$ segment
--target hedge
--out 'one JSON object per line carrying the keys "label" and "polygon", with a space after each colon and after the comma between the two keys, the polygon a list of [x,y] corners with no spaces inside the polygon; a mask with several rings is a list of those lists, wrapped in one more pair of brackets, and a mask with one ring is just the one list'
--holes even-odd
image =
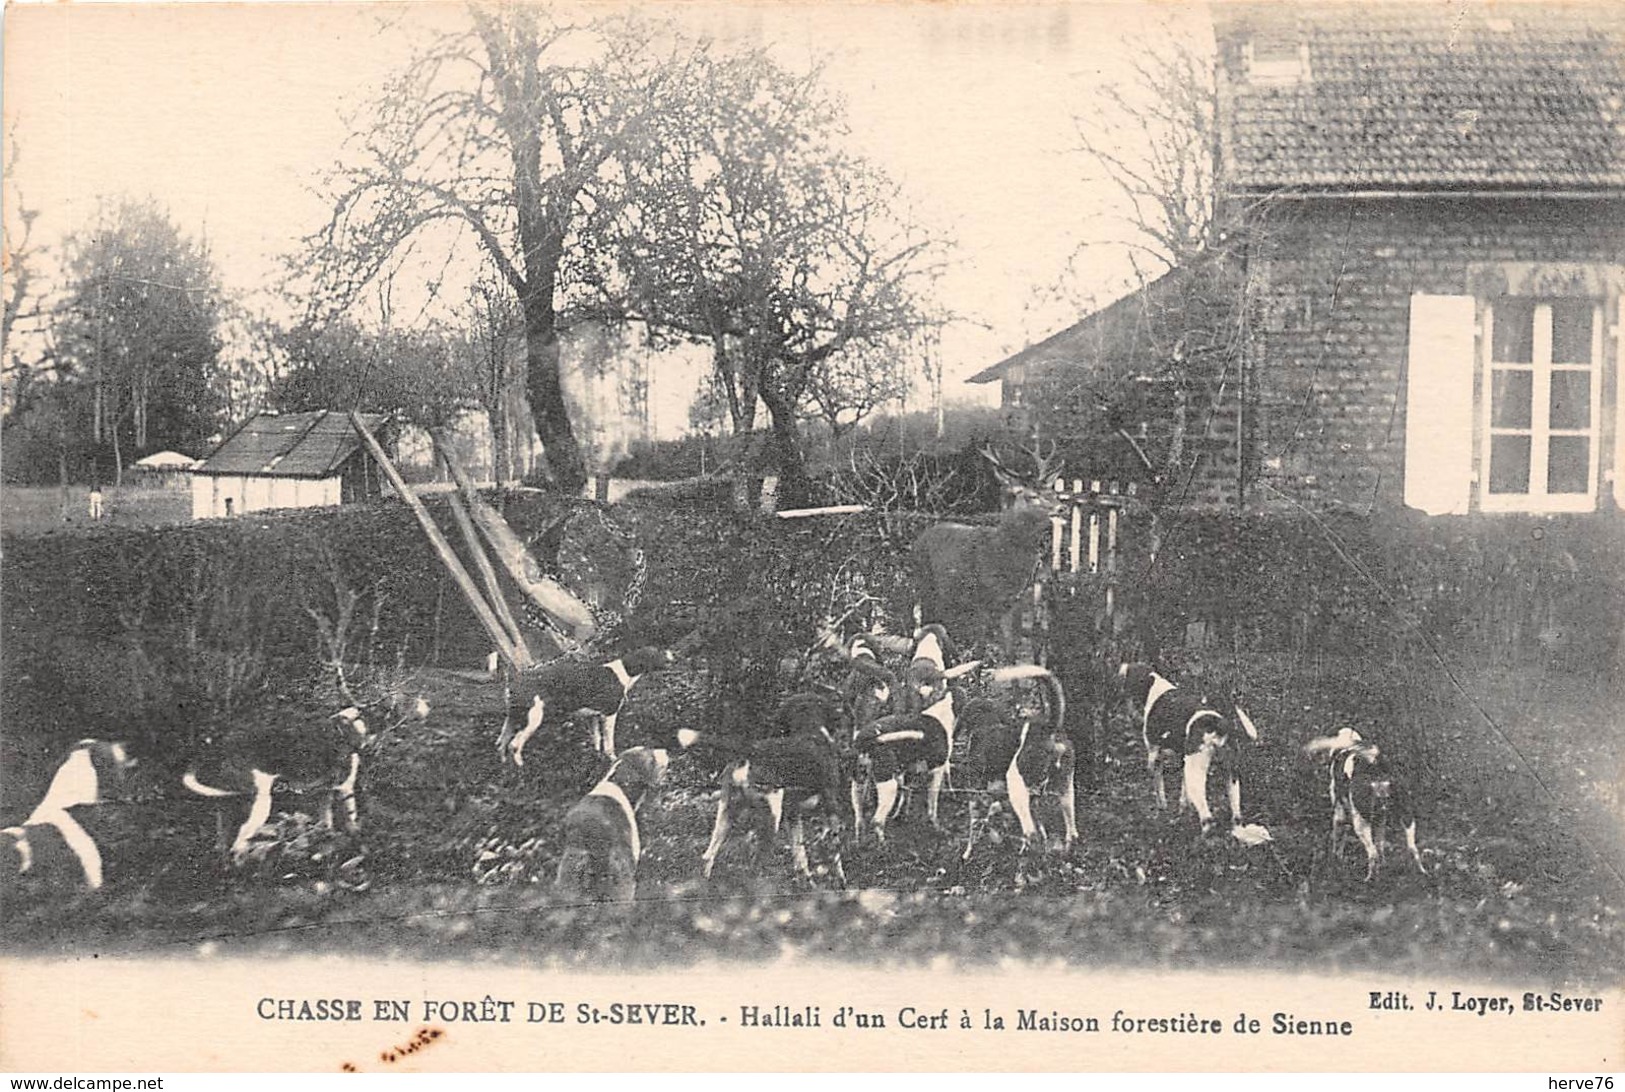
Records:
{"label": "hedge", "polygon": [[1149,536],[1124,535],[1131,550],[1128,572],[1154,646],[1181,643],[1191,636],[1190,623],[1201,623],[1202,639],[1240,650],[1346,654],[1396,660],[1437,649],[1458,658],[1489,664],[1539,661],[1576,670],[1611,670],[1620,663],[1625,594],[1625,524],[1609,517],[1511,518],[1338,515],[1194,515],[1183,517],[1163,529],[1160,555],[1153,562],[1146,553]]}
{"label": "hedge", "polygon": [[[371,505],[140,530],[108,527],[5,539],[0,581],[0,695],[7,779],[83,735],[111,735],[171,751],[239,711],[302,696],[330,700],[333,676],[316,617],[333,619],[338,595],[357,596],[347,656],[359,675],[433,663],[474,666],[490,647],[408,511],[394,501]],[[1413,661],[1432,649],[1484,664],[1538,662],[1570,669],[1617,672],[1625,608],[1625,540],[1617,520],[1584,518],[1461,520],[1195,515],[1163,521],[1157,558],[1145,516],[1131,511],[1122,523],[1119,604],[1151,656],[1181,650],[1357,657],[1373,663]],[[509,519],[599,608],[608,624],[599,650],[651,643],[679,647],[697,668],[707,717],[723,728],[749,727],[792,683],[819,625],[854,608],[847,629],[879,621],[897,632],[907,626],[914,597],[906,547],[932,517],[899,513],[789,520],[730,509],[725,494],[638,498],[611,508],[579,501],[566,510],[532,494],[508,499]],[[1062,619],[1063,661],[1099,647],[1094,618]]]}

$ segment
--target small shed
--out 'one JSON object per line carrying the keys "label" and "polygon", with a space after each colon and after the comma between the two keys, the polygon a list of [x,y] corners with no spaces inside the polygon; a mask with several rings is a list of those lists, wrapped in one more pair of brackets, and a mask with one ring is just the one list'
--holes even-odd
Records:
{"label": "small shed", "polygon": [[[229,517],[263,510],[335,506],[382,495],[382,476],[344,412],[328,411],[283,414],[265,410],[242,424],[192,470],[193,519]],[[361,415],[370,430],[379,434],[389,420],[385,415]]]}
{"label": "small shed", "polygon": [[134,470],[141,484],[169,489],[187,488],[190,480],[190,472],[197,462],[194,458],[175,451],[161,451],[144,457],[134,462]]}

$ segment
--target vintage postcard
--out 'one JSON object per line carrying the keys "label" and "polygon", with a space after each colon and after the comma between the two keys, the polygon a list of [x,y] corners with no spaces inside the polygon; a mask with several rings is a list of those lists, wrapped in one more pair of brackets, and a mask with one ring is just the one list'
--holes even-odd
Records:
{"label": "vintage postcard", "polygon": [[1625,9],[1608,3],[646,2],[610,3],[12,4],[4,34],[4,339],[0,351],[0,1070],[25,1073],[594,1071],[1615,1072],[1625,1046],[1625,626]]}

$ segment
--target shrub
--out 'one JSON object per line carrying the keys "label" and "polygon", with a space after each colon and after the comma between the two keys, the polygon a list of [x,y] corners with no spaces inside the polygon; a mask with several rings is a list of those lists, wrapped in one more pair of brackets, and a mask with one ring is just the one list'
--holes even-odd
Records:
{"label": "shrub", "polygon": [[1147,528],[1132,512],[1123,525],[1120,559],[1124,603],[1152,650],[1181,646],[1188,640],[1241,651],[1286,652],[1298,656],[1338,652],[1396,662],[1427,653],[1430,645],[1460,658],[1486,664],[1533,661],[1582,670],[1611,669],[1620,662],[1620,615],[1625,606],[1625,542],[1615,521],[1593,517],[1424,519],[1405,516],[1235,514],[1186,514],[1164,527],[1159,557],[1149,558]]}
{"label": "shrub", "polygon": [[424,663],[465,642],[483,653],[474,618],[448,583],[412,515],[399,503],[380,504],[144,529],[112,527],[4,539],[5,567],[0,573],[0,700],[11,746],[25,724],[56,748],[87,735],[112,735],[144,745],[183,743],[203,726],[225,720],[268,695],[332,691],[336,680],[314,616],[335,619],[335,587],[347,588],[358,600],[347,636],[349,661],[372,667]]}

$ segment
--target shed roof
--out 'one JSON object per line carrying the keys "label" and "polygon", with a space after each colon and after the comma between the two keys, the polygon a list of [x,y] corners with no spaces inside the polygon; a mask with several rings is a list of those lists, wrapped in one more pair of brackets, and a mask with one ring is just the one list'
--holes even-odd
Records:
{"label": "shed roof", "polygon": [[194,466],[197,461],[191,457],[175,451],[161,451],[144,457],[138,460],[134,464],[136,468],[170,471],[188,469]]}
{"label": "shed roof", "polygon": [[[283,414],[265,411],[247,420],[196,467],[195,474],[307,478],[331,477],[360,445],[360,439],[344,412],[325,410],[316,412]],[[369,429],[376,430],[389,418],[379,414],[362,414]]]}
{"label": "shed roof", "polygon": [[[1345,3],[1215,5],[1215,26],[1228,101],[1223,106],[1224,157],[1231,184],[1243,190],[1610,190],[1625,187],[1625,4],[1417,3]],[[1306,65],[1296,78],[1250,80],[1247,57],[1254,43],[1267,42],[1276,51],[1298,45]]]}

